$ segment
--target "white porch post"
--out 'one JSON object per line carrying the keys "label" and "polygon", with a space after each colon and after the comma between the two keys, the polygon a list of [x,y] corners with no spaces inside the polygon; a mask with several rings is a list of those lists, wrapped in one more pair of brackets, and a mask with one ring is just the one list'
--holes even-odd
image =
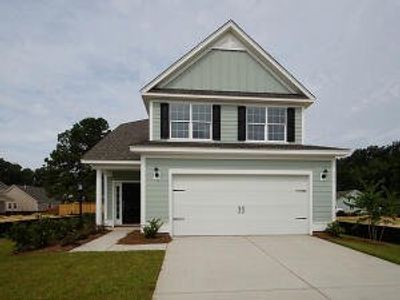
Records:
{"label": "white porch post", "polygon": [[100,169],[96,169],[96,223],[97,225],[101,225],[103,224],[102,215],[102,170]]}

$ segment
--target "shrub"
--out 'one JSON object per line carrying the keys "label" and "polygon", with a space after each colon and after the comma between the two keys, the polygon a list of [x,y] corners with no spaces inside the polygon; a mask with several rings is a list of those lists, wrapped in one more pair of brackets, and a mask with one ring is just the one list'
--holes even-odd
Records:
{"label": "shrub", "polygon": [[145,238],[154,238],[156,235],[158,231],[163,224],[163,222],[158,218],[152,218],[152,219],[148,221],[148,225],[146,225],[143,227],[143,231]]}
{"label": "shrub", "polygon": [[336,220],[335,222],[333,222],[329,223],[325,231],[326,232],[332,236],[337,237],[344,233],[344,230]]}
{"label": "shrub", "polygon": [[62,245],[73,244],[78,240],[87,238],[91,234],[97,233],[99,229],[103,230],[103,228],[98,228],[95,223],[94,215],[86,214],[79,218],[56,219],[44,218],[26,223],[15,223],[12,227],[9,233],[9,238],[15,242],[17,251],[24,251],[37,249],[52,245],[59,243]]}

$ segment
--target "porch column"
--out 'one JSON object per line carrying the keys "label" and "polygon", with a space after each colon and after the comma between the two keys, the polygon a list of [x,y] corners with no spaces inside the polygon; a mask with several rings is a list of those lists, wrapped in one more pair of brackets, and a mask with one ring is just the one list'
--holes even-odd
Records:
{"label": "porch column", "polygon": [[100,169],[96,169],[96,223],[97,225],[101,225],[103,224],[102,215],[102,170]]}

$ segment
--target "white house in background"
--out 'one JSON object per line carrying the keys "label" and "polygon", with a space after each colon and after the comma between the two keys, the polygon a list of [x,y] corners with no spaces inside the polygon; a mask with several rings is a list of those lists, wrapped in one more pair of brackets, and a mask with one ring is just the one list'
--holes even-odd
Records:
{"label": "white house in background", "polygon": [[57,201],[48,197],[44,189],[45,188],[23,185],[14,185],[8,186],[1,182],[0,183],[0,213],[32,212],[46,211],[46,210],[57,207],[59,205],[59,201]]}
{"label": "white house in background", "polygon": [[339,211],[347,213],[351,213],[356,211],[360,209],[356,207],[351,207],[345,204],[346,203],[354,204],[354,200],[349,199],[349,198],[358,196],[362,193],[360,191],[355,189],[355,190],[342,191],[338,191],[337,193],[336,208],[336,212],[340,212]]}
{"label": "white house in background", "polygon": [[176,235],[237,235],[260,234],[310,234],[316,230],[323,230],[335,217],[336,191],[336,158],[348,155],[349,149],[304,144],[305,130],[304,122],[307,109],[315,103],[316,97],[231,19],[141,89],[142,98],[150,119],[121,124],[83,156],[82,162],[90,165],[97,170],[96,223],[111,226],[136,223],[143,226],[150,218],[160,218],[165,222],[161,230]]}

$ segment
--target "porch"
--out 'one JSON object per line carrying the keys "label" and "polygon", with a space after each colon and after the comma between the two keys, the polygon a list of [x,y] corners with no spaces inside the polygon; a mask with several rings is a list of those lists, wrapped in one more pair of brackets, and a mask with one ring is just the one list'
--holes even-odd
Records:
{"label": "porch", "polygon": [[118,226],[140,226],[142,213],[141,200],[141,180],[140,161],[139,164],[118,166],[96,166],[96,224],[113,227]]}

